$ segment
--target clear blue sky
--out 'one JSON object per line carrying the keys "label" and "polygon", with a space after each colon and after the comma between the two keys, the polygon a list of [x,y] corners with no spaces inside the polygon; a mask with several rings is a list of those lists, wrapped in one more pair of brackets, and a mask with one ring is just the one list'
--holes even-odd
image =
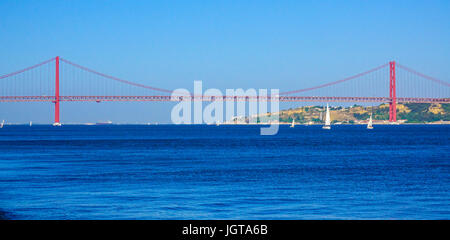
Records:
{"label": "clear blue sky", "polygon": [[[192,89],[193,80],[202,80],[205,88],[278,88],[282,91],[307,87],[334,80],[374,67],[393,59],[447,81],[450,74],[450,1],[223,1],[17,1],[1,0],[0,5],[0,75],[4,74],[58,55],[70,60],[118,77],[163,88],[172,89],[181,87]],[[92,103],[76,104],[62,103],[62,122],[109,120],[121,122],[169,122],[172,103],[106,103],[96,104]],[[49,104],[36,104],[0,103],[0,118],[16,121],[52,122],[53,107]]]}

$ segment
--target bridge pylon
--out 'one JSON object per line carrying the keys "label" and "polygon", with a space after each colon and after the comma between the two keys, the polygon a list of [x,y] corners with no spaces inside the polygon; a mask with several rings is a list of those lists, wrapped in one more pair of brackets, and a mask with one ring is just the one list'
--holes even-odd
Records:
{"label": "bridge pylon", "polygon": [[389,62],[390,69],[389,73],[390,85],[390,92],[389,97],[390,95],[389,114],[389,121],[391,122],[395,122],[397,121],[396,112],[397,114],[396,105],[397,101],[396,94],[396,78],[395,61],[390,61],[392,62]]}
{"label": "bridge pylon", "polygon": [[55,59],[55,102],[54,100],[55,106],[55,114],[53,126],[59,126],[61,125],[60,120],[60,105],[59,86],[59,57],[58,55]]}

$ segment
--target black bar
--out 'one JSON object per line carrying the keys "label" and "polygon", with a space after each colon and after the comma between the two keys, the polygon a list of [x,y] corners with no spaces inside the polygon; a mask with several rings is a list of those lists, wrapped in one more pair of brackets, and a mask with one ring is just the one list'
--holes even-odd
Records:
{"label": "black bar", "polygon": [[[312,239],[326,237],[332,239],[339,237],[357,237],[364,239],[368,237],[384,239],[396,236],[403,237],[407,235],[415,236],[437,234],[442,232],[444,237],[448,228],[448,221],[333,221],[323,220],[317,221],[277,220],[204,220],[168,220],[132,221],[119,221],[110,220],[106,221],[0,221],[0,227],[4,237],[9,230],[15,236],[32,233],[36,236],[59,236],[63,238],[73,237],[116,236],[129,237],[138,236],[142,239],[228,239],[232,240],[243,239],[265,240],[270,239]],[[66,233],[60,235],[60,231]]]}

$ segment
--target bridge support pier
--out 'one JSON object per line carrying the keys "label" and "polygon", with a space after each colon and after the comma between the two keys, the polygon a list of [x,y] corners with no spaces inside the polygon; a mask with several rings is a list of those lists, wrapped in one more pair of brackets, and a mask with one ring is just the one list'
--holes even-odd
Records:
{"label": "bridge support pier", "polygon": [[53,126],[59,126],[61,125],[60,120],[60,108],[59,89],[59,56],[57,56],[55,60],[55,103],[55,113]]}
{"label": "bridge support pier", "polygon": [[389,73],[390,85],[390,97],[391,101],[389,107],[389,121],[391,122],[395,122],[397,121],[396,112],[397,114],[396,105],[397,100],[396,95],[396,76],[395,65],[395,61],[391,61],[393,62],[389,62],[390,69]]}

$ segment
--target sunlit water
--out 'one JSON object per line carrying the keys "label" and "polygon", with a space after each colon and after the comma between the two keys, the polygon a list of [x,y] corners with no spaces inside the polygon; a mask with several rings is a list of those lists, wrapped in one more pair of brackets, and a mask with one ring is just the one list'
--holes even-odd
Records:
{"label": "sunlit water", "polygon": [[57,127],[32,125],[34,126],[6,126],[0,130],[0,207],[3,217],[14,219],[361,219],[450,219],[450,126],[425,126],[421,125],[377,126],[371,131],[362,126],[333,126],[332,130],[323,130],[318,126],[280,126],[280,133],[274,136],[259,136],[259,126],[69,126]]}

